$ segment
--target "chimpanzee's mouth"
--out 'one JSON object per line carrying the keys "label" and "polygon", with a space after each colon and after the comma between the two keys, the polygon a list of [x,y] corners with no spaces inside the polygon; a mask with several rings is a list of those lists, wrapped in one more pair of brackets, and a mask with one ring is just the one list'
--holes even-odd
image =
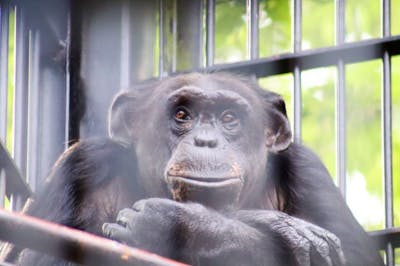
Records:
{"label": "chimpanzee's mouth", "polygon": [[204,177],[198,177],[200,176],[186,174],[182,175],[172,175],[171,173],[167,173],[165,180],[167,183],[171,193],[172,198],[177,201],[184,202],[186,201],[197,202],[216,209],[222,209],[237,204],[243,185],[243,178],[239,176],[225,176],[221,175],[217,177],[208,176]]}
{"label": "chimpanzee's mouth", "polygon": [[194,186],[203,187],[224,187],[234,185],[241,182],[241,178],[239,177],[203,177],[183,176],[179,176],[167,175],[166,179],[167,183],[171,184],[176,183],[183,183]]}

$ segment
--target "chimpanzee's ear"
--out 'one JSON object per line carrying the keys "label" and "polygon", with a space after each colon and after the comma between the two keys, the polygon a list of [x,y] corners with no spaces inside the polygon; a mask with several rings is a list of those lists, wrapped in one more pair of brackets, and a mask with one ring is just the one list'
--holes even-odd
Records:
{"label": "chimpanzee's ear", "polygon": [[117,95],[114,99],[111,105],[109,113],[109,136],[113,139],[127,143],[132,143],[134,140],[133,132],[134,118],[134,108],[136,100],[132,92],[124,92]]}
{"label": "chimpanzee's ear", "polygon": [[265,137],[266,135],[266,145],[268,150],[275,153],[286,149],[290,145],[292,138],[292,134],[286,112],[285,102],[280,95],[261,89],[262,91],[261,93],[264,100],[264,106],[266,122]]}

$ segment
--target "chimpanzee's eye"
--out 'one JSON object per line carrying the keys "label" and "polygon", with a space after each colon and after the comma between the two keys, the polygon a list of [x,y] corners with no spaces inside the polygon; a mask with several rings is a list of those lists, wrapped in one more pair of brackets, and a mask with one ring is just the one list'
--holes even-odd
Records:
{"label": "chimpanzee's eye", "polygon": [[186,108],[182,107],[178,107],[175,112],[174,115],[174,119],[179,122],[186,122],[192,119],[190,115],[188,110]]}
{"label": "chimpanzee's eye", "polygon": [[227,110],[223,112],[220,117],[220,121],[224,124],[228,125],[235,125],[240,122],[240,120],[238,116],[234,111],[230,110]]}

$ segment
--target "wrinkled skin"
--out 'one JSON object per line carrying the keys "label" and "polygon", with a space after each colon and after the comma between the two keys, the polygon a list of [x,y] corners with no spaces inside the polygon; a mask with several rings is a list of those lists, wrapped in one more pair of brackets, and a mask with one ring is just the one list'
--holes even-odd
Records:
{"label": "wrinkled skin", "polygon": [[[153,198],[136,202],[132,208],[127,208],[120,211],[117,218],[117,223],[103,225],[103,232],[109,237],[129,244],[133,246],[140,246],[144,248],[169,257],[175,254],[180,253],[178,259],[185,261],[195,261],[200,264],[249,265],[272,265],[282,264],[284,260],[265,257],[265,250],[270,251],[276,249],[270,246],[271,242],[266,242],[265,232],[273,233],[279,236],[282,245],[286,245],[293,253],[293,262],[297,265],[344,265],[345,261],[339,238],[326,230],[312,224],[278,211],[238,211],[232,218],[228,215],[224,216],[197,203],[181,203],[167,199]],[[179,234],[179,245],[167,245],[176,241]],[[251,256],[249,256],[249,250],[252,250]],[[261,227],[257,230],[257,224]],[[209,243],[205,247],[204,243]],[[226,256],[231,256],[228,260]]]}
{"label": "wrinkled skin", "polygon": [[[247,80],[227,74],[190,74],[170,78],[146,88],[117,95],[110,111],[110,139],[99,139],[80,142],[64,154],[53,169],[48,183],[28,212],[36,216],[100,235],[194,265],[370,265],[383,265],[382,261],[365,233],[352,215],[320,160],[305,147],[291,142],[291,134],[284,103],[280,96],[262,89]],[[25,250],[18,260],[23,265],[53,265],[55,261],[43,255]],[[70,265],[66,262],[57,261],[58,265]]]}

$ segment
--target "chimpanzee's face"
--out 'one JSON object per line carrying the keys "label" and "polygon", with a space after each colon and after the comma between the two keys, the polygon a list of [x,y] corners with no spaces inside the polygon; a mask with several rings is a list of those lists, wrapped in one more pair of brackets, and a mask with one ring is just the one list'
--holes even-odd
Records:
{"label": "chimpanzee's face", "polygon": [[259,193],[265,178],[268,149],[286,148],[290,140],[290,133],[283,130],[288,127],[286,117],[275,110],[273,115],[266,115],[269,109],[277,109],[266,101],[264,96],[278,97],[274,94],[259,95],[260,89],[252,87],[243,81],[231,77],[211,75],[192,75],[172,79],[159,85],[143,102],[143,107],[136,109],[134,121],[143,127],[136,126],[134,144],[137,155],[140,179],[146,191],[151,195],[164,195],[179,201],[195,201],[217,208],[222,208],[236,205],[252,195]]}

